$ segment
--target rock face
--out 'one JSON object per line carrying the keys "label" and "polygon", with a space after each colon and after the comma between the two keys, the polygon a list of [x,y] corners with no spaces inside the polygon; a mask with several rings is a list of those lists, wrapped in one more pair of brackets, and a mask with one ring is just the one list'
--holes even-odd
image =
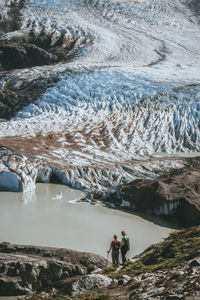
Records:
{"label": "rock face", "polygon": [[28,69],[23,77],[19,77],[14,74],[6,79],[5,79],[4,83],[1,87],[0,92],[0,118],[4,119],[8,119],[12,117],[21,109],[31,103],[35,101],[46,89],[54,84],[58,79],[57,75],[49,77],[39,73],[38,76],[32,78]]}
{"label": "rock face", "polygon": [[68,284],[62,289],[62,293],[66,293],[72,295],[76,295],[81,293],[85,291],[91,290],[97,287],[106,287],[111,284],[112,280],[112,279],[106,276],[99,274],[92,274],[84,276],[83,276],[77,279],[76,279]]}
{"label": "rock face", "polygon": [[32,44],[20,44],[22,45],[15,43],[3,42],[1,43],[0,44],[0,59],[2,67],[7,70],[36,66],[47,65],[53,63],[57,61],[57,57],[38,47]]}
{"label": "rock face", "polygon": [[[91,268],[95,269],[96,268],[106,266],[108,262],[103,258],[97,255],[89,253],[75,251],[67,249],[61,249],[45,247],[27,246],[22,246],[5,243],[0,243],[0,296],[7,296],[22,295],[30,293],[34,291],[38,291],[51,286],[51,288],[56,281],[78,275],[86,275]],[[93,282],[102,282],[103,280],[93,278]]]}
{"label": "rock face", "polygon": [[17,192],[27,191],[31,190],[35,188],[35,182],[37,174],[37,169],[33,163],[31,163],[25,155],[20,153],[14,153],[10,150],[4,148],[0,148],[0,190],[16,191]]}
{"label": "rock face", "polygon": [[149,214],[159,215],[174,216],[173,219],[178,221],[187,226],[190,225],[196,225],[200,224],[200,159],[198,158],[190,160],[191,165],[179,170],[175,170],[166,174],[163,176],[151,181],[149,180],[137,180],[128,184],[122,188],[121,195],[124,200],[130,203],[130,207],[134,210]]}

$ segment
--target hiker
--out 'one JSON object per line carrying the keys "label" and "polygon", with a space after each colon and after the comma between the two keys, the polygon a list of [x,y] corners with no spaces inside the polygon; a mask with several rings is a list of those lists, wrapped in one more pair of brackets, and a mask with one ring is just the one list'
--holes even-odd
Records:
{"label": "hiker", "polygon": [[119,264],[119,252],[121,244],[119,240],[118,242],[118,237],[116,234],[112,237],[115,239],[111,242],[110,249],[108,251],[109,254],[112,248],[112,264],[116,266],[120,265]]}
{"label": "hiker", "polygon": [[126,254],[130,249],[129,237],[127,235],[125,231],[123,231],[121,232],[122,236],[121,247],[122,263],[123,265],[126,261]]}

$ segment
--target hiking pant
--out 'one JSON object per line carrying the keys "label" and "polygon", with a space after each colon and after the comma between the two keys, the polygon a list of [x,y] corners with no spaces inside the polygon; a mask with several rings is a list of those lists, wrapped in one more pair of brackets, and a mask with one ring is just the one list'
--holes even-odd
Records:
{"label": "hiking pant", "polygon": [[119,250],[116,251],[115,249],[113,252],[112,250],[112,264],[116,266],[120,265],[119,264]]}
{"label": "hiking pant", "polygon": [[121,249],[122,261],[123,265],[126,261],[126,254],[128,250],[127,247],[123,247],[122,245]]}

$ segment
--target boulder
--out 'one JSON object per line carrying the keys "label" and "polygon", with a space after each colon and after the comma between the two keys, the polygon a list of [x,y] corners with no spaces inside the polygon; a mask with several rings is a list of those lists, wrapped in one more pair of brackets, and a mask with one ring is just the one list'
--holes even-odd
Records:
{"label": "boulder", "polygon": [[73,280],[67,284],[66,285],[62,290],[63,293],[66,293],[72,295],[76,295],[81,293],[85,291],[91,290],[97,287],[106,287],[111,284],[112,280],[112,279],[106,276],[99,274],[91,274],[89,275],[83,276],[74,280]]}
{"label": "boulder", "polygon": [[128,283],[128,280],[127,280],[123,278],[124,279],[119,279],[118,282],[119,287],[120,285],[124,285]]}
{"label": "boulder", "polygon": [[30,293],[31,291],[31,289],[20,284],[21,283],[17,280],[19,279],[13,279],[9,280],[9,279],[0,278],[0,296],[12,296],[25,295]]}
{"label": "boulder", "polygon": [[198,258],[195,258],[189,262],[189,266],[192,267],[197,267],[195,266],[200,267],[200,257],[196,257]]}

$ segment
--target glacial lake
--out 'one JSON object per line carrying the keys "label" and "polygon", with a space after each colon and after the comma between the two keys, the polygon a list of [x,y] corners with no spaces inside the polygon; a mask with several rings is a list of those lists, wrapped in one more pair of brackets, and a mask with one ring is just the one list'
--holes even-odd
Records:
{"label": "glacial lake", "polygon": [[[11,243],[48,246],[69,248],[71,249],[96,253],[106,257],[106,252],[109,247],[111,239],[116,232],[121,240],[120,232],[124,230],[129,234],[131,249],[129,252],[129,258],[141,252],[153,243],[157,243],[167,236],[172,229],[171,228],[158,225],[139,216],[115,209],[106,207],[102,204],[92,205],[85,203],[76,203],[76,200],[82,198],[84,193],[62,185],[52,184],[37,184],[34,191],[24,193],[4,192],[0,192],[0,242],[6,241]],[[62,190],[63,196],[61,199],[55,199],[56,195]]]}

